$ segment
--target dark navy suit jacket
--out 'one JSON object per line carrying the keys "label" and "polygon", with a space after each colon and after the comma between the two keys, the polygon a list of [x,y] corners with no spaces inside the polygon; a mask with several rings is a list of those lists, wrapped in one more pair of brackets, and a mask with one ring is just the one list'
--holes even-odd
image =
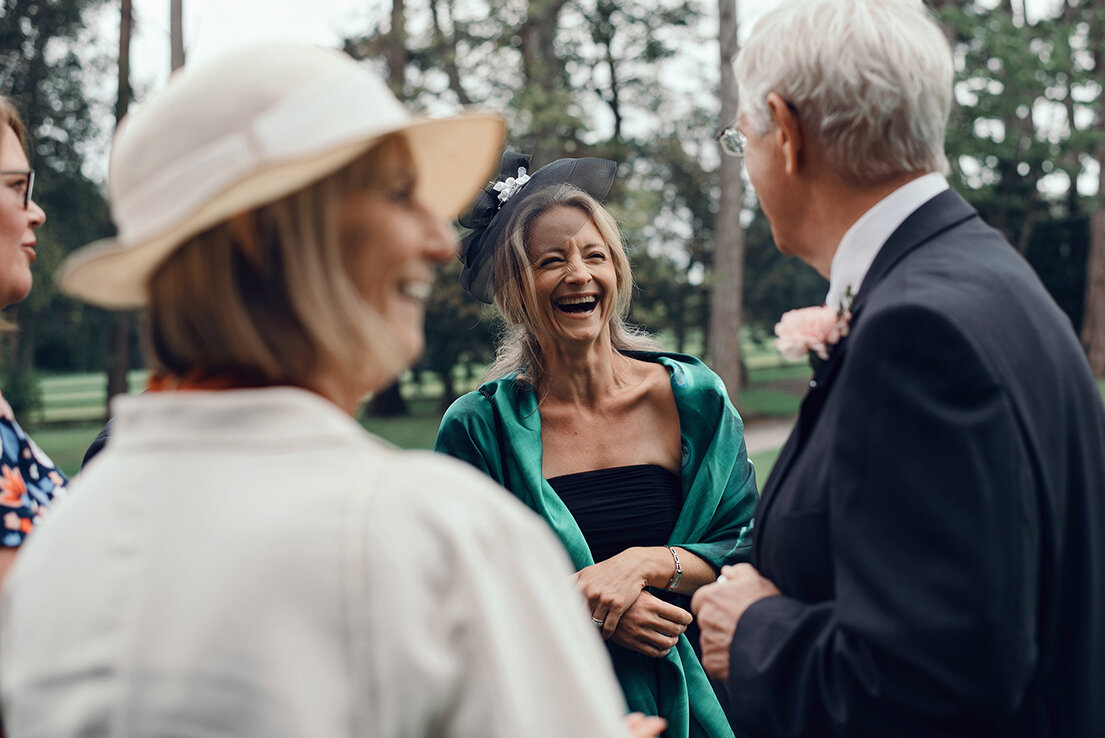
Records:
{"label": "dark navy suit jacket", "polygon": [[754,736],[1105,737],[1105,408],[1071,326],[1024,260],[955,193],[947,190],[915,211],[883,246],[857,294],[849,335],[816,371],[796,428],[781,453],[757,508],[754,563],[784,594],[755,603],[740,620],[731,646],[730,713],[734,725]]}

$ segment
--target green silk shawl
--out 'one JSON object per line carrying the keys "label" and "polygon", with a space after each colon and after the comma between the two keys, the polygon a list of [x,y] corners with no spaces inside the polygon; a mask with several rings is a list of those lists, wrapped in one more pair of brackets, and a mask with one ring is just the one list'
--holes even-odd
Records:
{"label": "green silk shawl", "polygon": [[[682,507],[668,543],[697,554],[716,568],[749,559],[752,518],[758,495],[753,468],[747,456],[742,423],[719,377],[694,357],[671,353],[625,352],[633,358],[660,363],[668,369],[679,416],[682,447]],[[534,390],[508,377],[488,383],[456,400],[444,415],[434,449],[472,464],[518,497],[553,526],[577,570],[593,564],[589,546],[572,515],[542,475],[541,421]],[[732,738],[733,732],[686,635],[679,642],[667,655],[657,660],[611,643],[615,671],[630,709],[666,718],[668,738]]]}

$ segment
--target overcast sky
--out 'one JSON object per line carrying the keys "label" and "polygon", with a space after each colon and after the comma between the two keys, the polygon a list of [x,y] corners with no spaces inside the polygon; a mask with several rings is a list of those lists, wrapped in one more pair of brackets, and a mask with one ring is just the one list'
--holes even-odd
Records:
{"label": "overcast sky", "polygon": [[[322,44],[335,44],[344,33],[359,33],[373,27],[386,27],[391,3],[386,0],[184,0],[185,16],[185,42],[189,60],[196,61],[241,44],[272,37],[299,38]],[[167,77],[169,64],[168,19],[169,0],[132,0],[137,24],[133,49],[136,78],[156,86]],[[741,25],[746,29],[765,10],[776,4],[779,0],[738,0]],[[1064,0],[1025,0],[1030,15],[1046,12]],[[993,5],[999,0],[988,0]]]}
{"label": "overcast sky", "polygon": [[[334,45],[346,34],[360,33],[374,27],[387,27],[391,3],[387,0],[184,0],[184,34],[188,61],[197,61],[242,44],[273,37],[305,39],[319,44]],[[136,32],[132,44],[134,78],[145,84],[157,86],[167,77],[169,65],[169,0],[133,0]],[[779,0],[739,0],[738,6],[743,27]]]}
{"label": "overcast sky", "polygon": [[[388,26],[391,2],[387,0],[184,0],[184,34],[188,62],[200,61],[240,45],[268,38],[297,38],[323,45],[337,45],[342,37]],[[133,0],[135,19],[135,35],[132,41],[132,76],[140,93],[161,87],[169,74],[169,0]],[[761,14],[777,4],[780,0],[737,0],[741,29],[746,32]],[[1023,0],[1030,19],[1054,12],[1064,0]],[[688,56],[702,59],[687,59],[691,66],[714,61],[716,52],[707,47],[687,49]],[[117,36],[118,18],[111,13],[104,13],[101,26],[104,37]],[[97,179],[106,162],[90,162],[90,174]],[[1088,186],[1096,184],[1096,170],[1084,173]],[[993,6],[1006,0],[981,0]],[[710,0],[705,0],[704,5],[708,10],[714,5]]]}

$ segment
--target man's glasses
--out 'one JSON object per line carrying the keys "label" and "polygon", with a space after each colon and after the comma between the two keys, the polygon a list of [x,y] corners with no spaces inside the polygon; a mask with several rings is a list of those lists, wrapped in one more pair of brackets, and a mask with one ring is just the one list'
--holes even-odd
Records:
{"label": "man's glasses", "polygon": [[[747,138],[738,125],[736,120],[729,126],[724,128],[715,135],[715,139],[725,154],[737,157],[744,157],[747,145]],[[788,108],[797,116],[798,108],[788,100],[784,100]]]}
{"label": "man's glasses", "polygon": [[35,173],[33,169],[25,170],[4,170],[0,171],[0,175],[5,176],[17,176],[21,178],[14,182],[5,185],[9,187],[22,197],[22,207],[24,210],[28,209],[31,199],[34,185]]}
{"label": "man's glasses", "polygon": [[724,153],[731,156],[738,157],[743,157],[747,144],[747,138],[743,132],[735,124],[721,130],[716,134],[715,138]]}

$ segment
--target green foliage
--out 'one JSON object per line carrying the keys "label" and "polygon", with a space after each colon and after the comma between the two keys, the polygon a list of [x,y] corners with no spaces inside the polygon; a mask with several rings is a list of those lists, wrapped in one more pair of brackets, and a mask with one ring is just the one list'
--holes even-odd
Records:
{"label": "green foliage", "polygon": [[[717,128],[715,51],[704,65],[691,49],[715,48],[714,5],[698,0],[432,0],[418,4],[407,1],[407,33],[393,36],[387,28],[371,28],[346,40],[349,53],[381,64],[398,40],[408,65],[398,90],[411,107],[436,113],[458,102],[505,112],[510,126],[510,146],[535,154],[536,167],[560,156],[605,156],[619,162],[619,176],[606,202],[620,222],[634,266],[638,290],[630,319],[671,338],[675,349],[687,350],[699,343],[707,325],[718,199],[717,150],[710,134]],[[1093,47],[1105,41],[1090,34],[1092,12],[1105,12],[1099,1],[1054,2],[1054,16],[1027,22],[1010,11],[1017,3],[935,3],[956,45],[958,104],[947,132],[953,184],[1026,255],[1077,327],[1081,319],[1088,241],[1086,217],[1097,202],[1064,183],[1082,176],[1103,133],[1093,130],[1094,113],[1101,111],[1101,88],[1094,83]],[[57,295],[48,276],[73,247],[112,233],[101,191],[83,175],[85,156],[102,137],[94,122],[107,119],[105,103],[90,99],[85,90],[108,88],[115,50],[93,43],[94,13],[111,9],[104,0],[10,0],[0,3],[0,92],[12,95],[35,132],[36,197],[48,212],[48,222],[40,231],[35,290],[26,302],[8,311],[23,329],[4,342],[11,376],[35,366],[58,371],[106,366],[110,316]],[[826,281],[803,264],[776,251],[767,223],[749,198],[744,294],[745,321],[755,335],[766,336],[783,311],[822,301]],[[494,314],[458,290],[455,264],[440,275],[427,314],[427,352],[418,368],[438,376],[449,396],[456,366],[465,375],[489,360],[495,329]]]}
{"label": "green foliage", "polygon": [[[95,139],[97,131],[91,106],[85,92],[84,60],[77,51],[87,52],[92,32],[87,29],[94,12],[105,0],[9,0],[0,5],[0,93],[11,97],[35,134],[35,153],[58,171],[73,175],[79,174],[84,163],[84,145]],[[88,65],[95,65],[96,59],[87,59]]]}
{"label": "green foliage", "polygon": [[104,5],[104,0],[24,0],[0,4],[0,92],[11,97],[29,127],[33,144],[32,164],[36,169],[35,201],[47,212],[47,223],[39,229],[34,288],[29,298],[10,311],[22,330],[6,342],[9,383],[31,385],[31,365],[53,370],[87,369],[106,365],[106,318],[102,312],[59,296],[51,279],[64,255],[82,244],[113,233],[101,190],[84,175],[85,156],[96,146],[101,132],[96,123],[104,107],[87,97],[91,76],[104,73],[106,65],[92,40],[95,12]]}
{"label": "green foliage", "polygon": [[[442,101],[469,102],[504,112],[510,127],[509,146],[534,155],[534,167],[562,156],[602,156],[619,162],[619,176],[606,202],[621,224],[635,267],[639,293],[631,318],[647,327],[674,335],[680,346],[706,323],[705,276],[709,268],[717,196],[715,175],[703,165],[715,149],[709,133],[716,127],[716,116],[694,91],[677,89],[666,83],[684,48],[717,41],[698,32],[698,22],[706,15],[701,0],[493,0],[464,5],[432,0],[428,7],[407,5],[408,29],[424,28],[403,38],[409,61],[403,92],[413,106],[439,110]],[[481,362],[494,334],[493,315],[454,288],[448,274],[437,286],[446,288],[429,307],[427,354],[421,366],[447,377],[443,367],[454,355],[462,363]],[[347,40],[344,47],[356,56],[379,59],[400,36],[383,27]]]}
{"label": "green foliage", "polygon": [[38,232],[38,257],[33,267],[36,275],[34,289],[21,307],[24,311],[19,319],[25,333],[33,333],[34,346],[33,357],[34,366],[47,371],[90,371],[107,366],[107,335],[109,314],[60,294],[55,288],[53,277],[67,253],[91,240],[109,235],[113,232],[103,198],[98,189],[82,176],[55,175],[43,178],[41,188],[36,180],[36,196],[48,214],[48,221]]}
{"label": "green foliage", "polygon": [[437,270],[431,295],[426,307],[425,331],[426,335],[426,350],[416,369],[433,371],[443,383],[442,411],[458,394],[454,387],[454,368],[461,367],[470,371],[477,366],[487,364],[493,356],[493,309],[482,305],[465,293],[458,282],[461,263],[455,261]]}
{"label": "green foliage", "polygon": [[746,232],[745,293],[745,318],[751,327],[767,334],[772,334],[774,325],[783,313],[790,309],[822,304],[828,289],[828,282],[808,265],[796,258],[782,254],[775,246],[767,220],[757,206]]}
{"label": "green foliage", "polygon": [[[947,147],[954,172],[980,212],[1024,252],[1035,223],[1050,216],[1056,205],[1071,212],[1081,207],[1072,185],[1086,168],[1085,154],[1100,136],[1090,125],[1100,92],[1093,79],[1093,58],[1086,52],[1088,27],[1083,20],[1092,3],[1075,1],[1060,14],[1031,24],[1013,15],[1004,3],[991,10],[970,2],[942,10],[942,18],[957,38],[958,66],[956,78],[957,105],[949,125]],[[1041,181],[1050,176],[1051,186],[1041,187]]]}
{"label": "green foliage", "polygon": [[1028,259],[1078,330],[1081,324],[1085,298],[1085,270],[1089,244],[1088,213],[1094,207],[1093,200],[1079,192],[1077,185],[1104,130],[1094,130],[1093,120],[1102,113],[1101,88],[1097,82],[1089,23],[1094,3],[1074,0],[1054,9],[1053,15],[1029,23],[1003,3],[992,9],[975,2],[947,6],[940,14],[956,41],[957,60],[956,95],[958,101],[949,124],[947,147],[955,184],[988,222],[1000,230]]}
{"label": "green foliage", "polygon": [[39,412],[42,406],[42,395],[40,391],[38,381],[33,371],[21,371],[14,368],[11,360],[4,360],[2,368],[2,385],[0,385],[4,397],[12,408],[17,418],[26,418]]}
{"label": "green foliage", "polygon": [[686,273],[673,258],[664,254],[653,255],[641,249],[631,255],[638,294],[631,307],[630,321],[654,333],[665,333],[672,337],[674,351],[689,352],[688,341],[693,333],[705,325],[705,294],[700,286],[690,282]]}

